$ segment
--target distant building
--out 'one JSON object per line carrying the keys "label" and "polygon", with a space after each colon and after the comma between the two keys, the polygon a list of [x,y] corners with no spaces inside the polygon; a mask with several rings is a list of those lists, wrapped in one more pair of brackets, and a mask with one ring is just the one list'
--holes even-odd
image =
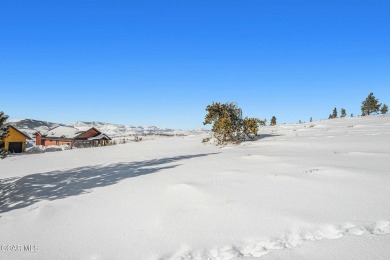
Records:
{"label": "distant building", "polygon": [[76,147],[90,147],[103,146],[107,144],[111,139],[110,137],[93,127],[85,131],[82,131],[76,128],[67,126],[58,126],[47,131],[41,133],[39,131],[35,133],[36,139],[36,145],[50,146],[51,145],[69,145],[71,148]]}
{"label": "distant building", "polygon": [[8,134],[4,141],[5,142],[0,145],[4,146],[5,150],[11,153],[21,153],[25,151],[26,147],[27,140],[31,140],[31,138],[26,134],[22,132],[16,128],[10,125],[7,126],[8,130]]}

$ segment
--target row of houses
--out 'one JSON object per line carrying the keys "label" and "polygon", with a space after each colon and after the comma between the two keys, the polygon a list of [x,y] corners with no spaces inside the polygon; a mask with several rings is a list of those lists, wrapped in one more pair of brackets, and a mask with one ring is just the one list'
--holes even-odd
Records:
{"label": "row of houses", "polygon": [[[47,131],[42,132],[38,131],[34,133],[36,141],[36,145],[48,146],[55,145],[67,145],[71,148],[104,146],[111,141],[110,137],[93,127],[83,131],[74,127],[64,126],[58,126]],[[6,151],[13,153],[23,153],[26,149],[27,140],[32,140],[31,137],[13,126],[8,125],[8,134],[4,141],[1,145],[5,148]]]}

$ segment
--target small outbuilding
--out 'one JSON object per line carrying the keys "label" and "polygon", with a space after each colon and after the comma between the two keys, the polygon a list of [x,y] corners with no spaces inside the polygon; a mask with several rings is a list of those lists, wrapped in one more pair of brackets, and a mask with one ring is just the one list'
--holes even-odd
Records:
{"label": "small outbuilding", "polygon": [[8,134],[6,138],[4,139],[4,143],[1,145],[4,145],[5,150],[11,153],[21,153],[25,151],[26,150],[26,146],[27,140],[31,140],[31,138],[26,134],[14,127],[10,125],[7,126],[8,130]]}

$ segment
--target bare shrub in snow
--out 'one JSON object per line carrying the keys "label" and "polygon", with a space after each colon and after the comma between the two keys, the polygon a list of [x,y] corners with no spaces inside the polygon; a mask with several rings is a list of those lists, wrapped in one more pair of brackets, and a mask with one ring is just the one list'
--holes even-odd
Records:
{"label": "bare shrub in snow", "polygon": [[133,141],[135,142],[139,142],[143,140],[143,138],[137,135],[135,136]]}

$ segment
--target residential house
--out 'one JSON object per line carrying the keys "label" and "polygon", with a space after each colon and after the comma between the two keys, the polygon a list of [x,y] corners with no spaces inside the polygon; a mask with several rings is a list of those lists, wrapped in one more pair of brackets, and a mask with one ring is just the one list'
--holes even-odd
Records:
{"label": "residential house", "polygon": [[88,147],[103,146],[107,144],[111,139],[110,137],[93,127],[83,131],[77,128],[66,126],[58,126],[56,127],[44,132],[39,132],[39,131],[35,133],[36,139],[36,145],[50,146],[51,145],[69,145],[71,148],[76,147]]}

